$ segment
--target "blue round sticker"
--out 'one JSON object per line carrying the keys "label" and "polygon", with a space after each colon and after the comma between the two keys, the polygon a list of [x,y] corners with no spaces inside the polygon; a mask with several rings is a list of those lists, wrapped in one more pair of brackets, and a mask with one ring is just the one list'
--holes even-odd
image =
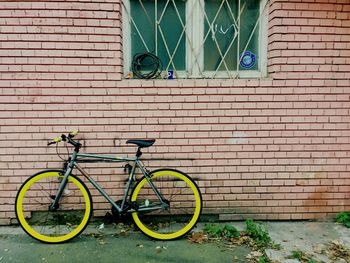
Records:
{"label": "blue round sticker", "polygon": [[247,51],[243,54],[242,54],[240,62],[240,66],[246,69],[250,69],[251,68],[255,65],[256,61],[256,57],[255,54],[249,51]]}

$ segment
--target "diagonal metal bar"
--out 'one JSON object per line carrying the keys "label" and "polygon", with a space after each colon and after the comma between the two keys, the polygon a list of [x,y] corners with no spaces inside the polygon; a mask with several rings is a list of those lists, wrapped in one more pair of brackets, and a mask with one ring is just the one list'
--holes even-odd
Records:
{"label": "diagonal metal bar", "polygon": [[[158,28],[156,23],[154,23],[154,32],[155,36],[154,34],[155,44],[155,55],[158,56]],[[154,11],[154,21],[157,21],[158,13],[158,0],[155,0]]]}
{"label": "diagonal metal bar", "polygon": [[[193,71],[193,64],[196,64],[197,65],[199,70],[202,77],[206,77],[203,74],[202,70],[199,69],[201,69],[201,65],[199,61],[198,60],[198,53],[197,56],[193,54],[197,53],[195,52],[195,48],[190,37],[189,37],[187,33],[186,32],[186,37],[187,43],[188,43],[191,50],[191,55],[194,59],[194,63],[187,69],[187,73],[188,72],[190,68],[192,73]],[[188,16],[192,16],[194,12],[196,3],[199,3],[200,6],[200,0],[195,0],[193,3],[192,8],[189,13]],[[191,21],[191,25],[193,23],[192,19]],[[186,24],[187,26],[187,23]]]}
{"label": "diagonal metal bar", "polygon": [[138,35],[140,38],[147,51],[147,52],[151,52],[150,51],[147,45],[138,28],[134,20],[131,15],[128,11],[124,3],[122,1],[122,4],[124,8],[124,10],[128,16],[131,22],[134,26],[138,34]]}
{"label": "diagonal metal bar", "polygon": [[[213,25],[217,18],[217,17],[221,10],[224,4],[225,0],[223,0],[211,24],[210,25],[211,30],[213,29]],[[219,45],[215,36],[215,34],[213,39],[220,55],[222,62],[223,55],[221,51],[221,49]],[[232,77],[229,70],[227,65],[225,61],[223,61],[224,65],[229,77]],[[209,25],[209,20],[207,14],[206,15],[205,10],[202,11],[204,11],[204,15]]]}
{"label": "diagonal metal bar", "polygon": [[[236,27],[238,27],[238,24],[236,20],[233,12],[228,2],[229,1],[226,1],[229,11],[230,14],[233,19],[233,21]],[[246,5],[246,2],[245,3]]]}
{"label": "diagonal metal bar", "polygon": [[148,13],[144,5],[143,6],[143,1],[141,0],[139,0],[139,4],[140,2],[141,7],[143,10],[146,16],[151,28],[153,27],[152,21],[149,15],[148,14]]}
{"label": "diagonal metal bar", "polygon": [[[253,36],[253,34],[254,34],[258,24],[259,24],[260,21],[262,17],[269,2],[269,0],[267,0],[265,4],[265,5],[260,12],[259,17],[256,23],[255,24],[254,28],[253,28],[249,38],[245,47],[242,53],[243,54],[245,53],[248,46]],[[242,57],[243,56],[240,56],[240,60],[238,61],[241,61]]]}
{"label": "diagonal metal bar", "polygon": [[[182,38],[184,34],[186,35],[186,39],[188,39],[186,32],[187,22],[185,25],[183,22],[181,18],[181,16],[174,0],[172,0],[172,2],[178,18],[181,24],[182,28],[183,28],[176,46],[173,52],[173,54],[171,58],[172,61],[174,57],[181,42]],[[190,44],[190,45],[192,49],[192,44]],[[197,63],[199,66],[198,62],[197,60]],[[193,11],[193,8],[192,9]],[[168,65],[169,67],[169,64]]]}
{"label": "diagonal metal bar", "polygon": [[[142,0],[138,0],[139,4],[146,16],[148,22],[153,29],[156,52],[158,51],[158,36],[160,35],[166,51],[169,61],[166,68],[167,70],[171,65],[174,69],[174,72],[177,76],[177,71],[174,60],[184,36],[188,45],[186,46],[187,52],[190,52],[192,59],[187,62],[189,67],[187,71],[191,70],[197,65],[199,70],[197,73],[203,76],[204,67],[201,53],[210,34],[212,34],[214,43],[219,53],[219,63],[211,77],[216,77],[220,68],[223,65],[229,77],[232,77],[232,72],[225,61],[234,43],[238,40],[237,57],[237,62],[236,77],[239,77],[239,64],[242,58],[240,51],[240,31],[241,17],[246,8],[246,0],[241,7],[241,0],[238,0],[238,14],[236,18],[228,0],[222,0],[218,9],[215,14],[214,18],[210,21],[204,7],[204,2],[197,0],[192,0],[191,10],[186,13],[186,20],[184,21],[181,16],[175,0],[167,0],[158,20],[158,0],[155,0],[155,23],[153,23]],[[221,49],[216,35],[216,31],[214,25],[226,4],[229,15],[232,18],[235,31],[233,38],[231,39],[227,48],[223,47],[223,50]],[[171,51],[165,36],[161,24],[170,5],[174,7],[178,19],[181,25],[182,29],[174,49]],[[188,21],[194,21],[194,27],[196,22],[191,18],[194,14],[194,10],[202,17],[209,27],[204,38],[202,41],[198,40],[194,47],[193,40],[193,36],[188,34]],[[140,38],[143,45],[149,53],[150,50],[140,30],[140,29],[131,15],[130,10],[126,8],[123,0],[122,3],[125,13],[128,15],[130,24],[134,27],[137,34]],[[254,26],[250,34],[242,54],[245,53],[261,20],[269,0],[267,0],[264,6],[260,11],[259,17]],[[186,7],[189,7],[188,2]],[[201,15],[199,10],[203,13]],[[194,28],[190,30],[196,30]]]}
{"label": "diagonal metal bar", "polygon": [[167,0],[167,1],[164,7],[160,17],[159,20],[156,21],[157,27],[161,36],[163,42],[167,53],[170,60],[169,61],[168,66],[167,64],[167,69],[168,69],[170,64],[172,64],[172,66],[176,74],[176,77],[178,77],[177,75],[177,71],[174,63],[172,57],[171,53],[168,46],[162,29],[160,25],[161,22],[164,16],[166,10],[171,0]]}
{"label": "diagonal metal bar", "polygon": [[[179,46],[181,42],[183,36],[185,32],[186,28],[183,23],[181,17],[174,1],[175,0],[171,0],[177,15],[183,28],[174,50],[173,51],[172,56],[171,54],[170,60],[166,68],[166,70],[168,70],[171,62],[172,64],[173,62],[173,60]],[[177,71],[176,74],[177,76]]]}
{"label": "diagonal metal bar", "polygon": [[[239,15],[238,20],[239,31],[238,32],[238,39],[237,50],[237,54],[236,71],[236,78],[238,78],[239,74],[240,58],[240,34],[241,30],[240,32],[241,22],[241,15]],[[241,0],[238,0],[238,5],[240,10]]]}
{"label": "diagonal metal bar", "polygon": [[[200,52],[204,45],[209,35],[212,30],[213,29],[209,28],[208,32],[207,32],[201,45],[199,49],[199,52],[195,54],[196,59],[198,57]],[[206,17],[206,13],[205,10],[200,1],[198,1],[203,13],[209,26],[210,27],[211,27],[210,22],[207,16]],[[220,11],[220,7],[214,18],[215,20],[218,15]],[[191,67],[192,69],[192,64]]]}
{"label": "diagonal metal bar", "polygon": [[[157,21],[159,32],[160,34],[166,49],[166,51],[168,55],[169,59],[171,57],[171,53],[166,43],[166,40],[162,29],[158,23]],[[173,61],[170,61],[172,65],[175,72],[177,72],[175,65],[174,65]]]}
{"label": "diagonal metal bar", "polygon": [[165,3],[165,7],[164,7],[159,19],[158,20],[159,24],[163,18],[164,15],[168,5],[169,5],[170,1],[171,0],[167,0],[166,5]]}
{"label": "diagonal metal bar", "polygon": [[[224,55],[223,60],[225,59],[230,49],[234,42],[237,37],[238,36],[239,36],[239,31],[240,29],[238,28],[234,28],[237,30],[235,35],[226,51]],[[238,14],[238,18],[240,22],[240,17],[244,10],[246,6],[246,4],[245,2],[243,6],[240,10]],[[214,74],[214,78],[215,77],[222,63],[222,61],[221,61],[216,70]],[[239,50],[239,42],[238,41],[238,50]],[[240,7],[240,3],[239,4],[239,9]],[[231,11],[231,15],[233,15],[232,13]],[[239,57],[239,53],[238,56],[236,57]],[[238,40],[239,41],[239,37],[238,39]],[[240,2],[240,0],[238,1]],[[228,2],[227,3],[228,5]]]}
{"label": "diagonal metal bar", "polygon": [[[182,31],[176,45],[174,50],[171,56],[170,55],[170,60],[168,64],[166,69],[168,70],[168,69],[171,63],[174,66],[173,60],[176,53],[180,45],[183,36],[185,33],[186,40],[187,40],[192,52],[194,52],[194,50],[193,45],[189,37],[186,32],[187,24],[188,23],[184,24],[183,22],[179,11],[174,0],[171,0],[178,18],[180,22],[182,27]],[[193,13],[194,8],[192,6],[192,9],[190,11],[190,15],[194,14]],[[195,60],[198,66],[200,67],[198,60],[195,57]],[[164,43],[167,49],[168,48],[166,42],[164,42]],[[177,72],[175,68],[174,69],[177,76]],[[159,26],[161,29],[160,24],[160,20],[159,22]]]}
{"label": "diagonal metal bar", "polygon": [[[222,1],[216,13],[212,22],[211,24],[202,4],[201,4],[199,0],[199,4],[202,10],[207,23],[208,23],[209,27],[209,29],[201,45],[199,50],[201,50],[203,47],[211,31],[212,32],[213,30],[213,25],[217,18],[221,10],[224,3],[224,1]],[[214,41],[221,57],[222,59],[222,53],[217,41],[215,37],[214,36]],[[228,73],[229,77],[231,77],[226,63],[224,60],[224,65]],[[200,51],[195,55],[197,58],[200,52]]]}

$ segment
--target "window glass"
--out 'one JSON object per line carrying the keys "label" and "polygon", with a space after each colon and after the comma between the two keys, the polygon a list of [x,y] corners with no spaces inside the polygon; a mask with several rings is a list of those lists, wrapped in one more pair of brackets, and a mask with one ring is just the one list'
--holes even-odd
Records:
{"label": "window glass", "polygon": [[[127,16],[124,21],[127,25],[127,29],[123,36],[127,45],[125,58],[126,68],[126,74],[130,73],[132,59],[136,54],[151,52],[159,57],[163,65],[163,71],[173,70],[175,77],[198,78],[210,78],[259,76],[259,71],[264,72],[259,65],[265,65],[261,59],[266,60],[266,54],[260,54],[260,50],[265,47],[261,38],[261,28],[267,31],[266,18],[262,18],[263,26],[260,25],[261,0],[153,0],[126,0]],[[146,71],[148,65],[143,65]],[[167,75],[163,73],[162,77]]]}
{"label": "window glass", "polygon": [[[241,64],[239,69],[257,69],[258,47],[259,26],[257,26],[252,38],[248,41],[256,23],[259,17],[259,0],[251,0],[241,1],[241,9],[240,16],[238,16],[238,1],[205,0],[205,11],[208,19],[205,18],[204,37],[206,37],[204,45],[204,71],[227,71],[233,71],[237,70],[237,62],[242,55],[248,42],[248,45],[245,54],[243,57],[245,63]],[[238,44],[238,36],[240,39],[239,54],[237,54]],[[256,62],[248,61],[253,59]],[[237,29],[239,25],[240,30]]]}
{"label": "window glass", "polygon": [[[260,5],[260,0],[246,0],[241,2],[246,4],[241,15],[240,32],[240,52],[241,57],[247,44],[248,43],[248,45],[245,51],[247,52],[251,52],[251,56],[243,56],[243,60],[245,57],[249,60],[243,63],[244,67],[240,66],[240,70],[259,70],[258,64],[259,58],[259,29],[260,27],[258,23],[250,41],[248,42],[249,38],[256,24],[259,19]],[[249,61],[255,55],[255,62],[253,66],[249,67],[253,62],[249,63]]]}
{"label": "window glass", "polygon": [[[135,54],[147,52],[147,48],[161,59],[164,68],[180,70],[185,70],[186,67],[185,62],[185,33],[183,33],[183,27],[181,23],[186,24],[186,2],[182,1],[175,1],[176,7],[171,1],[159,0],[157,2],[148,0],[143,0],[141,3],[137,0],[130,0],[130,8],[131,16],[134,21],[131,25],[131,52],[132,58]],[[156,28],[156,22],[160,25]],[[157,10],[157,15],[155,14]]]}

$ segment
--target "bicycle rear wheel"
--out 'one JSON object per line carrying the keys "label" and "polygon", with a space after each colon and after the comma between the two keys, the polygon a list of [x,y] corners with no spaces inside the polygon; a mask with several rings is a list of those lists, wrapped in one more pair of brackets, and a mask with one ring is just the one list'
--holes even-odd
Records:
{"label": "bicycle rear wheel", "polygon": [[17,194],[15,208],[17,219],[24,231],[32,237],[42,242],[49,243],[60,243],[68,241],[81,233],[87,225],[92,213],[92,202],[90,193],[84,183],[78,178],[72,175],[68,176],[68,181],[58,205],[57,211],[50,211],[49,208],[55,198],[64,174],[64,171],[54,170],[46,170],[38,173],[27,179],[23,184]]}
{"label": "bicycle rear wheel", "polygon": [[195,182],[187,175],[177,170],[165,169],[153,171],[150,176],[152,182],[156,188],[161,194],[165,200],[169,201],[169,208],[165,209],[160,208],[161,203],[159,199],[156,195],[146,177],[144,177],[137,183],[131,195],[131,201],[136,202],[137,212],[133,212],[132,216],[136,225],[143,233],[152,238],[160,240],[170,240],[182,237],[186,234],[194,227],[200,216],[202,208],[202,199],[200,191]]}

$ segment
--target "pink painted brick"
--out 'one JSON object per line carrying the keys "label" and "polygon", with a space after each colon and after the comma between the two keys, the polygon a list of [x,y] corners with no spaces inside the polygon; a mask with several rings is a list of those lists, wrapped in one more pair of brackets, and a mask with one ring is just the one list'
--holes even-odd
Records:
{"label": "pink painted brick", "polygon": [[[131,138],[157,138],[157,142],[146,155],[156,158],[187,158],[190,160],[148,161],[151,168],[166,166],[175,167],[188,172],[196,178],[207,201],[204,211],[220,214],[220,218],[241,219],[248,217],[267,219],[306,219],[330,216],[337,212],[350,209],[349,198],[349,143],[348,133],[350,129],[348,80],[350,49],[348,31],[350,10],[346,1],[271,1],[269,11],[268,79],[182,80],[123,80],[122,69],[123,57],[122,50],[121,5],[111,1],[85,2],[76,0],[67,2],[1,2],[9,10],[0,10],[1,41],[0,58],[0,86],[1,120],[0,133],[7,139],[0,149],[0,203],[8,203],[0,208],[0,224],[8,224],[15,216],[12,210],[13,199],[19,186],[29,175],[47,167],[60,166],[53,150],[44,146],[48,139],[68,130],[79,129],[87,151],[95,152],[133,154],[133,149],[125,147],[125,140]],[[115,168],[104,164],[90,169],[109,191],[113,189],[115,198],[122,194],[122,186],[115,183]],[[110,207],[93,191],[97,215],[103,216]],[[224,213],[227,209],[239,210],[240,216]],[[16,147],[20,140],[22,148]]]}

